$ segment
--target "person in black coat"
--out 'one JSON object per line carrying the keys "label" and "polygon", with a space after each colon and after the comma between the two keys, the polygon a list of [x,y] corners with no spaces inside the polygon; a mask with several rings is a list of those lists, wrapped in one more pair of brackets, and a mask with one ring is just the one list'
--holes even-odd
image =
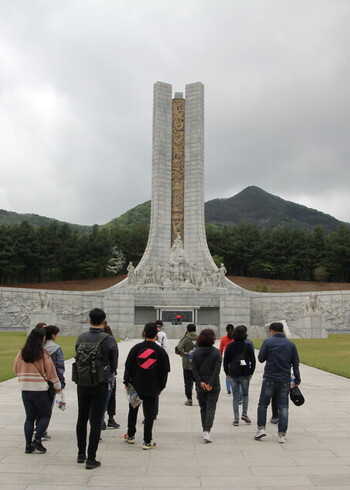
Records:
{"label": "person in black coat", "polygon": [[200,407],[201,420],[203,429],[203,440],[207,443],[212,442],[212,438],[211,431],[215,415],[216,407],[220,391],[220,381],[219,376],[222,360],[221,353],[214,345],[216,339],[215,332],[211,329],[203,329],[200,333],[197,339],[198,348],[194,352],[192,358],[192,372],[196,383],[197,397]]}
{"label": "person in black coat", "polygon": [[[125,364],[124,379],[125,389],[130,389],[130,384],[135,389],[143,403],[144,419],[144,438],[143,449],[150,449],[157,445],[152,439],[152,433],[155,409],[158,397],[165,387],[167,382],[168,373],[170,369],[169,357],[165,350],[156,343],[158,331],[157,326],[153,323],[146,323],[144,330],[145,340],[132,347],[128,355]],[[129,403],[128,426],[127,434],[125,434],[125,441],[131,444],[135,443],[135,438],[137,417],[139,406],[133,408]]]}
{"label": "person in black coat", "polygon": [[[240,325],[235,328],[233,334],[234,342],[228,345],[225,352],[224,361],[224,371],[230,378],[232,388],[233,400],[233,407],[234,417],[233,426],[239,426],[239,410],[240,388],[241,386],[243,405],[241,420],[250,425],[251,421],[247,414],[248,408],[248,396],[250,380],[255,370],[256,362],[254,350],[251,344],[246,341],[247,337],[247,331],[245,325]],[[234,368],[236,359],[239,359],[239,366]]]}

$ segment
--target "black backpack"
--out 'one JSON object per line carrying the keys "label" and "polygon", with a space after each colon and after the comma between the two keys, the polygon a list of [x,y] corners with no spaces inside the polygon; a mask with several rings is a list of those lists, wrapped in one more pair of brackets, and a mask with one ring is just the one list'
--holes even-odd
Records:
{"label": "black backpack", "polygon": [[245,360],[246,354],[247,343],[244,343],[244,347],[242,352],[235,357],[232,362],[230,362],[228,371],[230,376],[233,377],[237,377],[241,376],[242,369],[241,360]]}
{"label": "black backpack", "polygon": [[72,368],[72,381],[81,386],[92,387],[96,386],[105,380],[105,373],[108,366],[103,365],[101,357],[101,349],[100,347],[102,342],[109,334],[103,332],[103,334],[99,336],[98,340],[94,342],[88,341],[84,333],[82,337],[82,342],[78,345],[74,362]]}

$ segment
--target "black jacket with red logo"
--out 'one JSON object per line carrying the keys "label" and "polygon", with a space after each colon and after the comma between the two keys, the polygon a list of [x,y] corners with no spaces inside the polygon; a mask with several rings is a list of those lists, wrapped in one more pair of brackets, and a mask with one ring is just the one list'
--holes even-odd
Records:
{"label": "black jacket with red logo", "polygon": [[165,350],[155,342],[146,340],[137,344],[130,350],[125,363],[124,380],[124,384],[132,384],[141,398],[144,397],[152,397],[156,396],[165,388],[170,367],[169,358]]}

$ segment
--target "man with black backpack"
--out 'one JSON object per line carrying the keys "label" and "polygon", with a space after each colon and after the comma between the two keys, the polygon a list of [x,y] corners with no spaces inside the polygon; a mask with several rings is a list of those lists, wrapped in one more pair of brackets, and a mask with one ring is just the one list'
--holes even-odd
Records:
{"label": "man with black backpack", "polygon": [[[91,309],[89,314],[90,322],[90,330],[80,335],[77,340],[75,348],[76,354],[72,377],[77,384],[78,410],[78,418],[76,428],[78,451],[77,463],[85,463],[86,469],[93,469],[98,467],[102,464],[95,459],[100,438],[102,418],[104,414],[108,392],[108,385],[111,375],[115,372],[118,359],[118,349],[114,337],[104,332],[103,329],[107,322],[105,312],[99,308]],[[88,447],[86,456],[87,434],[87,424],[90,420],[90,430]]]}

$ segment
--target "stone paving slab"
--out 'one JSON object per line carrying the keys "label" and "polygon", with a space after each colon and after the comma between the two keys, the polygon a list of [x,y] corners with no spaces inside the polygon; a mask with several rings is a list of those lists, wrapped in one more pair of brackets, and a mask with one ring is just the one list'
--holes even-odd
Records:
{"label": "stone paving slab", "polygon": [[135,445],[126,445],[121,437],[125,434],[128,406],[121,381],[125,357],[136,341],[130,340],[119,343],[120,357],[117,396],[117,420],[121,425],[120,429],[103,431],[97,457],[103,462],[100,468],[90,471],[75,462],[77,454],[75,432],[77,409],[75,385],[69,381],[72,361],[66,361],[68,384],[66,390],[67,407],[64,413],[55,408],[49,430],[52,439],[44,443],[47,448],[47,454],[24,454],[24,437],[23,433],[24,411],[16,378],[0,384],[0,489],[33,490],[47,489],[54,486],[55,490],[72,490],[118,488],[132,490],[172,488],[187,489],[205,488],[254,490],[281,488],[290,490],[317,489],[350,489],[350,380],[306,366],[301,366],[302,388],[306,401],[302,407],[290,406],[290,422],[286,445],[277,444],[277,426],[267,423],[267,437],[260,441],[253,440],[256,427],[256,411],[262,376],[262,365],[258,365],[250,387],[249,415],[254,423],[232,427],[232,397],[226,394],[224,377],[222,373],[222,387],[212,432],[214,443],[203,444],[198,403],[191,407],[185,406],[181,359],[173,353],[176,340],[171,340],[169,350],[171,369],[168,385],[160,399],[160,412],[153,431],[157,446],[153,451],[142,451],[142,418],[140,413]]}

